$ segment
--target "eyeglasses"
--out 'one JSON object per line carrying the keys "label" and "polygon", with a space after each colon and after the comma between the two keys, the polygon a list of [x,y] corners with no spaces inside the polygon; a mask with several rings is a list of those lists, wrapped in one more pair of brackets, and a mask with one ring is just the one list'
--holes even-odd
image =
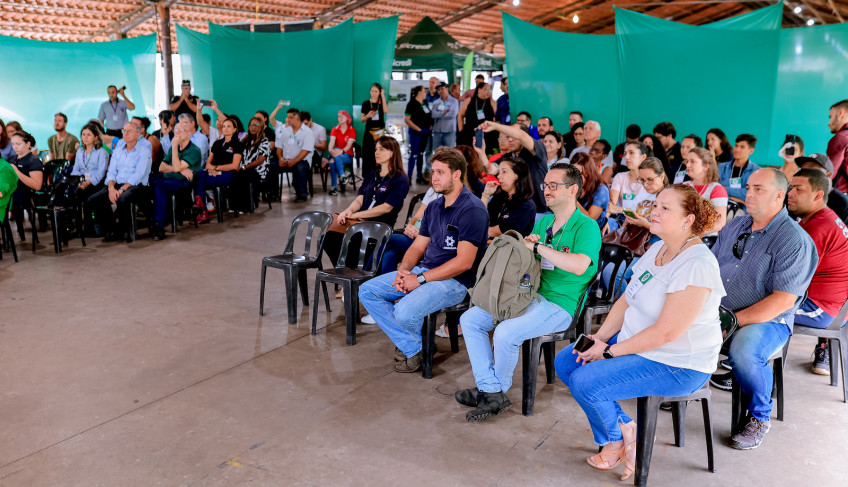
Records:
{"label": "eyeglasses", "polygon": [[500,141],[506,141],[510,139],[510,137],[506,136],[499,136],[498,139]]}
{"label": "eyeglasses", "polygon": [[255,123],[250,123],[250,126],[256,126],[258,127],[262,125],[259,123],[257,123],[253,122]]}
{"label": "eyeglasses", "polygon": [[540,188],[543,192],[547,189],[551,191],[556,191],[559,186],[565,186],[567,187],[572,185],[574,183],[542,183],[540,184]]}
{"label": "eyeglasses", "polygon": [[[751,236],[751,232],[745,232],[738,237],[734,245],[732,250],[733,254],[736,258],[741,260],[744,255],[747,242],[748,238]],[[740,249],[740,243],[742,244]]]}
{"label": "eyeglasses", "polygon": [[657,179],[661,177],[662,176],[653,176],[655,177],[645,178],[638,178],[637,181],[638,182],[644,186],[646,183],[651,184]]}

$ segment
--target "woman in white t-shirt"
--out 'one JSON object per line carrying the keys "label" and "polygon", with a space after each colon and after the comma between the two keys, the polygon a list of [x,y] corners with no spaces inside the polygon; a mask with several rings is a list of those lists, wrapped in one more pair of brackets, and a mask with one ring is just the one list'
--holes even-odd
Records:
{"label": "woman in white t-shirt", "polygon": [[717,260],[698,236],[713,226],[719,216],[711,203],[700,197],[693,188],[678,184],[665,189],[658,196],[650,216],[652,233],[663,239],[650,248],[634,268],[635,279],[623,297],[615,302],[605,322],[592,338],[595,342],[587,351],[577,353],[571,344],[557,355],[555,363],[556,371],[586,414],[596,443],[603,447],[601,452],[589,458],[588,463],[598,469],[609,470],[624,461],[626,465],[622,480],[628,479],[636,469],[636,424],[621,408],[617,401],[645,396],[680,396],[689,394],[704,386],[715,368],[722,339],[719,314],[720,301],[725,294]]}
{"label": "woman in white t-shirt", "polygon": [[692,180],[682,183],[694,188],[701,196],[711,202],[719,214],[719,218],[713,227],[706,230],[706,235],[715,235],[723,228],[726,223],[727,206],[729,197],[725,188],[720,184],[717,166],[714,156],[709,150],[702,148],[697,148],[690,150],[684,161],[687,173]]}
{"label": "woman in white t-shirt", "polygon": [[549,169],[553,164],[562,162],[566,163],[570,162],[568,158],[564,157],[564,150],[562,136],[558,131],[550,131],[545,134],[542,140],[545,146],[548,158],[547,163]]}
{"label": "woman in white t-shirt", "polygon": [[[623,158],[629,171],[620,173],[613,177],[610,193],[610,203],[608,207],[610,218],[616,220],[619,226],[623,225],[625,220],[624,209],[634,211],[638,203],[636,198],[644,188],[639,181],[639,174],[640,166],[647,158],[648,150],[644,143],[637,141],[626,143]],[[604,230],[604,234],[611,230],[608,225]]]}

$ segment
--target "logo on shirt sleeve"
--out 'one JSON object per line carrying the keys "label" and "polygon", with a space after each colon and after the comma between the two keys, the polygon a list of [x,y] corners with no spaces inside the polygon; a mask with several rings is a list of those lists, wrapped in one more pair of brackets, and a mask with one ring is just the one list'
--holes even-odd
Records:
{"label": "logo on shirt sleeve", "polygon": [[449,235],[445,237],[445,245],[444,249],[447,250],[454,250],[457,248],[456,245],[456,241],[454,237]]}

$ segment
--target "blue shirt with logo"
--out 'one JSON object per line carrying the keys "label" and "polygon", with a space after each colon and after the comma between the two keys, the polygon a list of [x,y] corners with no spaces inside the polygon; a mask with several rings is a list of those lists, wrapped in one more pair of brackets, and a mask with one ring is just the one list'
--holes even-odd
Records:
{"label": "blue shirt with logo", "polygon": [[465,187],[451,206],[445,207],[445,198],[440,198],[427,205],[418,234],[431,239],[420,265],[431,270],[456,257],[459,242],[466,241],[477,247],[477,253],[473,267],[454,278],[466,287],[473,286],[476,276],[476,267],[485,252],[489,225],[489,216],[486,206]]}
{"label": "blue shirt with logo", "polygon": [[391,205],[392,209],[389,213],[372,218],[369,220],[383,222],[393,227],[409,190],[409,179],[405,173],[401,172],[394,175],[379,176],[379,172],[375,170],[367,175],[357,193],[363,196],[363,202],[361,210],[367,210],[385,203]]}

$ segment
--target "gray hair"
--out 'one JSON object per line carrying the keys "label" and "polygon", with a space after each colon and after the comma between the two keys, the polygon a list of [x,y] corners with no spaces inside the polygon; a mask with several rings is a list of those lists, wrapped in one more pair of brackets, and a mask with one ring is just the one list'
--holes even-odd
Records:
{"label": "gray hair", "polygon": [[762,169],[767,169],[771,171],[773,175],[775,187],[777,191],[783,191],[785,196],[788,192],[789,186],[789,182],[785,174],[780,170],[775,167],[767,167]]}
{"label": "gray hair", "polygon": [[596,126],[599,132],[601,131],[601,126],[598,121],[591,120],[589,121],[588,121],[584,124],[584,128],[589,125],[592,124]]}
{"label": "gray hair", "polygon": [[193,126],[196,122],[195,117],[189,113],[181,113],[177,118],[179,122],[185,121],[189,121]]}

